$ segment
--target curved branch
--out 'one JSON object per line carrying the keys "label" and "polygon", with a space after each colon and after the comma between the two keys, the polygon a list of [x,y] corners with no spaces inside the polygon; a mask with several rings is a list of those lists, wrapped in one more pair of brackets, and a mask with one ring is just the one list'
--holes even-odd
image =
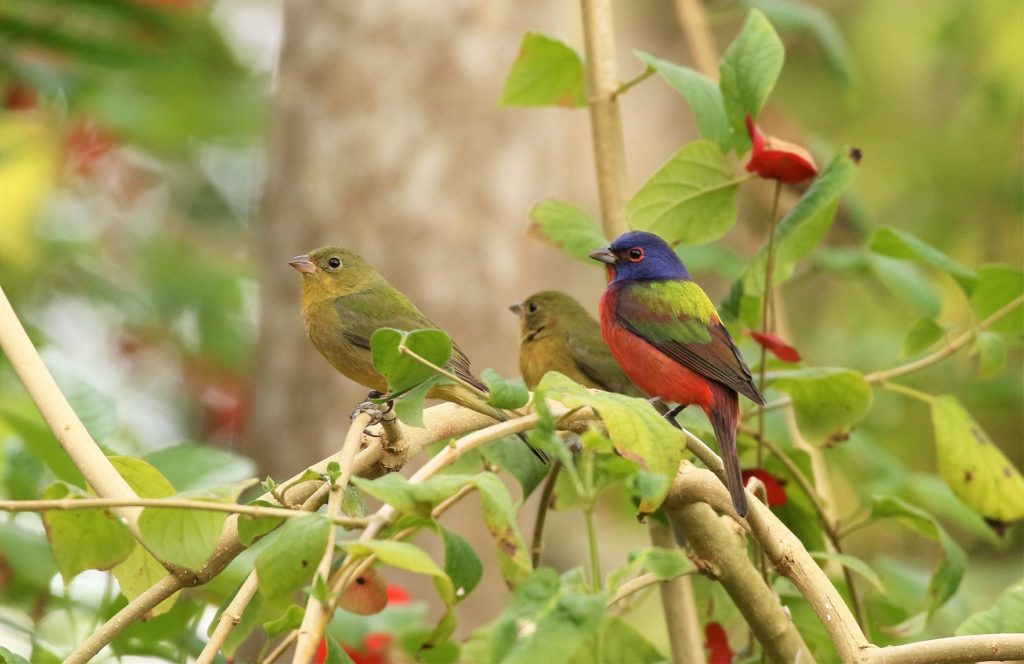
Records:
{"label": "curved branch", "polygon": [[1024,660],[1024,634],[992,634],[961,636],[935,639],[922,642],[893,646],[882,647],[870,646],[863,651],[856,661],[865,664],[953,664],[963,662],[998,661],[1013,661]]}

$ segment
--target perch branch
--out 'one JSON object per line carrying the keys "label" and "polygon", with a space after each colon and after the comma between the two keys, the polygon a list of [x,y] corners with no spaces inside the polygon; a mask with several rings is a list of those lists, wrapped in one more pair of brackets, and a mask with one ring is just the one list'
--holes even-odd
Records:
{"label": "perch branch", "polygon": [[856,661],[862,664],[953,664],[963,662],[998,661],[1015,661],[1024,660],[1024,634],[1016,633],[960,636],[935,639],[922,642],[884,647],[870,646],[862,651]]}

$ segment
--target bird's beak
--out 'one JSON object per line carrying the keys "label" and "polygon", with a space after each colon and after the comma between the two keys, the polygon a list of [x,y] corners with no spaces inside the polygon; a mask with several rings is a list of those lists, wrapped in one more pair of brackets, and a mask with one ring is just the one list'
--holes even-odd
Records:
{"label": "bird's beak", "polygon": [[510,311],[512,311],[516,316],[522,317],[524,313],[524,309],[523,302],[519,302],[513,304],[508,307]]}
{"label": "bird's beak", "polygon": [[611,265],[615,264],[616,260],[615,254],[611,250],[609,246],[605,246],[590,253],[589,257],[597,261]]}
{"label": "bird's beak", "polygon": [[289,261],[289,264],[300,273],[309,274],[316,272],[317,268],[308,255],[300,255],[293,258]]}

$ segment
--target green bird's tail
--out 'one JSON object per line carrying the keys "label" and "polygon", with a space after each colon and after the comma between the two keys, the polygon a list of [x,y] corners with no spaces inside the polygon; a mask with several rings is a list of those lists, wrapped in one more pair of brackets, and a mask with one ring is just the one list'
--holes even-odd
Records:
{"label": "green bird's tail", "polygon": [[[430,389],[430,396],[451,402],[492,418],[498,421],[505,422],[511,419],[508,413],[487,403],[476,394],[461,385],[441,385]],[[545,453],[531,446],[525,433],[520,432],[515,435],[527,445],[533,454],[543,463],[547,463],[548,457]],[[486,391],[486,386],[480,384],[480,389]]]}
{"label": "green bird's tail", "polygon": [[713,407],[707,413],[718,442],[725,470],[726,482],[735,509],[740,517],[745,517],[749,511],[736,446],[736,436],[739,414],[738,395],[736,391],[716,381],[712,381]]}

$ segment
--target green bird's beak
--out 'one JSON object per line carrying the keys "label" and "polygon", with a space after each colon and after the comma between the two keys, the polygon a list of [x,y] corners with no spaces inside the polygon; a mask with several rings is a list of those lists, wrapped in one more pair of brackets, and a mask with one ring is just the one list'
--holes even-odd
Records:
{"label": "green bird's beak", "polygon": [[523,302],[518,302],[508,306],[509,310],[513,312],[516,316],[523,317],[524,311]]}
{"label": "green bird's beak", "polygon": [[293,258],[289,261],[289,264],[300,273],[309,274],[316,272],[317,268],[311,261],[309,255],[300,255]]}
{"label": "green bird's beak", "polygon": [[605,246],[590,253],[589,257],[597,261],[611,265],[616,262],[616,258],[613,252],[611,251],[609,246]]}

